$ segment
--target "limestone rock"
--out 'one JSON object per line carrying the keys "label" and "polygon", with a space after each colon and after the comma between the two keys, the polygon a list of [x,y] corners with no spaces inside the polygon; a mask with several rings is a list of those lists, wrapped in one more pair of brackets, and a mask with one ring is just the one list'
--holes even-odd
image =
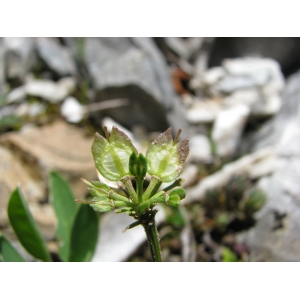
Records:
{"label": "limestone rock", "polygon": [[62,116],[69,122],[73,123],[77,123],[81,121],[84,115],[84,110],[83,106],[79,103],[77,99],[73,97],[67,97],[61,106],[60,111]]}
{"label": "limestone rock", "polygon": [[3,40],[5,38],[0,38],[0,95],[4,95],[7,91],[6,81],[5,74],[5,46]]}
{"label": "limestone rock", "polygon": [[198,134],[190,137],[189,146],[190,150],[189,152],[188,161],[198,162],[210,162],[212,159],[210,142],[209,139],[204,135]]}
{"label": "limestone rock", "polygon": [[230,38],[220,37],[215,39],[210,56],[210,67],[219,66],[224,59],[231,58],[246,57],[253,56],[251,57],[271,58],[279,63],[284,74],[286,75],[300,66],[300,60],[298,56],[300,49],[300,38],[290,37],[232,37]]}
{"label": "limestone rock", "polygon": [[[130,229],[123,233],[122,230],[135,220],[134,219],[125,214],[115,214],[114,212],[110,212],[103,215],[100,222],[99,238],[98,242],[92,262],[115,262],[126,261],[130,255],[134,253],[141,244],[146,241],[146,236],[143,227],[140,225],[134,228]],[[156,215],[156,223],[159,224],[165,219],[165,215],[162,208]]]}
{"label": "limestone rock", "polygon": [[218,155],[223,157],[228,156],[234,155],[237,149],[241,136],[245,124],[247,120],[250,113],[250,109],[245,105],[239,105],[229,109],[223,110],[219,113],[215,122],[213,126],[212,138],[216,145],[216,151]]}
{"label": "limestone rock", "polygon": [[50,102],[55,103],[63,101],[75,88],[76,82],[72,77],[66,77],[61,79],[56,83],[51,80],[39,79],[35,79],[28,82],[25,86],[25,91],[27,95],[35,96],[40,97]]}
{"label": "limestone rock", "polygon": [[300,208],[299,204],[300,194],[299,184],[300,176],[299,170],[300,166],[299,152],[300,146],[300,131],[299,108],[300,90],[299,86],[300,74],[299,72],[288,79],[286,88],[283,94],[284,100],[283,105],[279,113],[273,120],[266,124],[246,142],[249,146],[248,151],[254,149],[259,149],[267,145],[271,146],[276,151],[277,161],[277,167],[274,173],[270,176],[262,178],[259,182],[260,188],[264,191],[267,196],[267,203],[256,215],[257,221],[256,225],[250,230],[238,237],[250,247],[253,259],[267,261],[300,261],[300,247],[298,235],[300,228]]}
{"label": "limestone rock", "polygon": [[35,38],[25,37],[4,37],[4,42],[6,50],[6,60],[7,74],[8,78],[16,78],[22,81],[24,80],[25,76],[31,69],[36,62],[35,47]]}
{"label": "limestone rock", "polygon": [[[130,129],[133,125],[140,124],[145,126],[148,131],[163,131],[171,125],[175,133],[180,127],[184,130],[188,128],[184,116],[184,108],[174,91],[166,63],[156,46],[150,38],[87,38],[85,42],[85,60],[95,88],[97,92],[95,102],[113,99],[125,98],[130,101],[130,105],[114,109],[109,109],[105,111],[105,116],[109,116],[117,122]],[[96,117],[99,119],[99,112]]]}
{"label": "limestone rock", "polygon": [[186,197],[183,201],[183,203],[188,203],[196,201],[200,201],[204,198],[207,191],[213,189],[224,187],[230,181],[233,176],[244,176],[250,179],[256,179],[266,175],[271,174],[276,170],[277,166],[277,157],[274,149],[270,148],[265,148],[251,154],[246,155],[239,159],[233,162],[227,164],[219,171],[213,174],[208,176],[196,185],[192,187],[187,189]]}
{"label": "limestone rock", "polygon": [[188,121],[192,124],[212,123],[216,118],[221,109],[221,103],[217,101],[211,100],[208,100],[204,101],[198,101],[193,104],[192,105],[186,112],[186,117]]}
{"label": "limestone rock", "polygon": [[52,38],[47,38],[41,37],[37,39],[37,50],[39,55],[45,62],[48,66],[52,70],[62,77],[70,75],[76,75],[76,66],[69,49],[61,45],[56,39]]}

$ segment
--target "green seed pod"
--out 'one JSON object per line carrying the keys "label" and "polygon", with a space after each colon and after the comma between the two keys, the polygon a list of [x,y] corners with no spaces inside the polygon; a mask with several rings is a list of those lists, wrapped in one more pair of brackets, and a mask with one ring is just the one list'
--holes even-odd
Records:
{"label": "green seed pod", "polygon": [[92,152],[95,163],[96,168],[103,177],[109,180],[114,181],[120,181],[121,178],[127,175],[130,175],[129,168],[129,160],[130,156],[134,151],[137,155],[137,151],[133,145],[131,141],[126,134],[118,129],[114,126],[109,137],[107,133],[107,139],[96,133],[92,147]]}
{"label": "green seed pod", "polygon": [[160,178],[162,182],[170,182],[178,178],[183,171],[184,162],[189,152],[189,137],[178,143],[177,144],[177,140],[181,131],[179,131],[174,141],[172,137],[172,129],[170,128],[158,136],[156,140],[150,145],[147,151],[146,155],[148,166],[148,172],[150,175],[154,175]]}

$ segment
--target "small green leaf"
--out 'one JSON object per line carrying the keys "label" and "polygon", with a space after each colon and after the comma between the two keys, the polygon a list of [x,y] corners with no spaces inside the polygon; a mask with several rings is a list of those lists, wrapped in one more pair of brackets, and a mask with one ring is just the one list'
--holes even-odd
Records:
{"label": "small green leaf", "polygon": [[132,208],[130,208],[126,207],[128,208],[124,207],[126,208],[115,209],[115,213],[119,214],[122,213],[127,212],[131,212],[132,210]]}
{"label": "small green leaf", "polygon": [[98,204],[90,204],[91,207],[96,211],[104,213],[104,212],[108,212],[112,210],[112,206],[110,205],[104,204],[100,204],[96,203]]}
{"label": "small green leaf", "polygon": [[16,188],[12,193],[8,205],[8,215],[10,223],[14,230],[20,242],[27,251],[33,256],[41,260],[46,261],[51,261],[51,258],[45,242],[32,216],[27,203],[24,198],[20,189]]}
{"label": "small green leaf", "polygon": [[5,237],[0,233],[0,261],[5,262],[22,262],[26,261],[24,259],[15,249]]}
{"label": "small green leaf", "polygon": [[225,262],[237,262],[239,261],[237,255],[228,248],[226,247],[225,246],[222,250],[222,261]]}
{"label": "small green leaf", "polygon": [[246,203],[245,204],[245,211],[250,214],[252,214],[262,208],[266,201],[266,197],[262,190],[254,190],[249,196]]}
{"label": "small green leaf", "polygon": [[96,247],[98,236],[98,227],[99,229],[98,215],[92,208],[87,205],[81,205],[79,209],[75,218],[71,235],[70,261],[75,262],[87,262],[91,260],[93,256]]}
{"label": "small green leaf", "polygon": [[70,253],[70,239],[73,225],[75,217],[80,206],[74,202],[75,198],[69,185],[65,179],[55,172],[50,172],[50,200],[54,208],[55,213],[57,218],[57,222],[56,235],[58,243],[58,247],[60,256],[63,261],[69,261]]}
{"label": "small green leaf", "polygon": [[186,195],[186,193],[184,189],[182,188],[177,188],[170,192],[169,197],[169,203],[171,206],[178,207],[180,205],[180,201],[184,199]]}

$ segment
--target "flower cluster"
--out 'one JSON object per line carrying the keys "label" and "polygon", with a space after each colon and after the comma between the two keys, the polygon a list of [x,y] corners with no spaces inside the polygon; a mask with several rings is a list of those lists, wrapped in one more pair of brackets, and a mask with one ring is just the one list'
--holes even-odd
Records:
{"label": "flower cluster", "polygon": [[[125,212],[136,219],[140,221],[145,212],[150,212],[157,203],[165,203],[176,207],[180,205],[180,201],[185,198],[185,190],[179,187],[183,181],[179,177],[183,171],[183,166],[189,152],[189,137],[180,142],[178,140],[181,130],[180,130],[173,141],[171,128],[160,134],[154,142],[148,148],[145,156],[138,152],[127,135],[116,127],[113,127],[110,134],[104,127],[106,138],[96,133],[92,147],[92,152],[96,168],[99,173],[99,181],[90,182],[83,179],[87,186],[93,198],[90,200],[76,200],[79,202],[90,204],[94,210],[102,212],[107,212],[114,209],[116,213],[121,213]],[[145,177],[147,173],[152,176],[148,187],[144,190],[143,186]],[[162,183],[169,183],[171,184],[159,192],[159,189]]]}

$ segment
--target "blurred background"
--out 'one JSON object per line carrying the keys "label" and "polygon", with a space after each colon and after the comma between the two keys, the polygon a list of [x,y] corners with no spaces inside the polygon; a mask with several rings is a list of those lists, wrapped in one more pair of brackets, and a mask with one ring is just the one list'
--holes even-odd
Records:
{"label": "blurred background", "polygon": [[[95,132],[103,133],[103,126],[110,128],[115,125],[125,131],[139,151],[144,152],[157,135],[171,126],[174,134],[182,127],[181,139],[190,136],[190,152],[183,175],[187,196],[179,209],[161,206],[157,217],[164,261],[300,261],[300,87],[300,38],[203,38],[199,37],[115,38],[9,38],[0,38],[0,231],[21,250],[8,220],[6,208],[11,193],[19,183],[52,254],[58,253],[55,235],[56,218],[49,202],[48,190],[49,172],[53,170],[60,172],[70,183],[77,198],[86,198],[87,192],[86,185],[79,179],[98,180],[90,149]],[[108,213],[100,216],[100,231],[97,248],[92,261],[150,261],[151,257],[142,227],[121,232],[132,221],[128,216]]]}

